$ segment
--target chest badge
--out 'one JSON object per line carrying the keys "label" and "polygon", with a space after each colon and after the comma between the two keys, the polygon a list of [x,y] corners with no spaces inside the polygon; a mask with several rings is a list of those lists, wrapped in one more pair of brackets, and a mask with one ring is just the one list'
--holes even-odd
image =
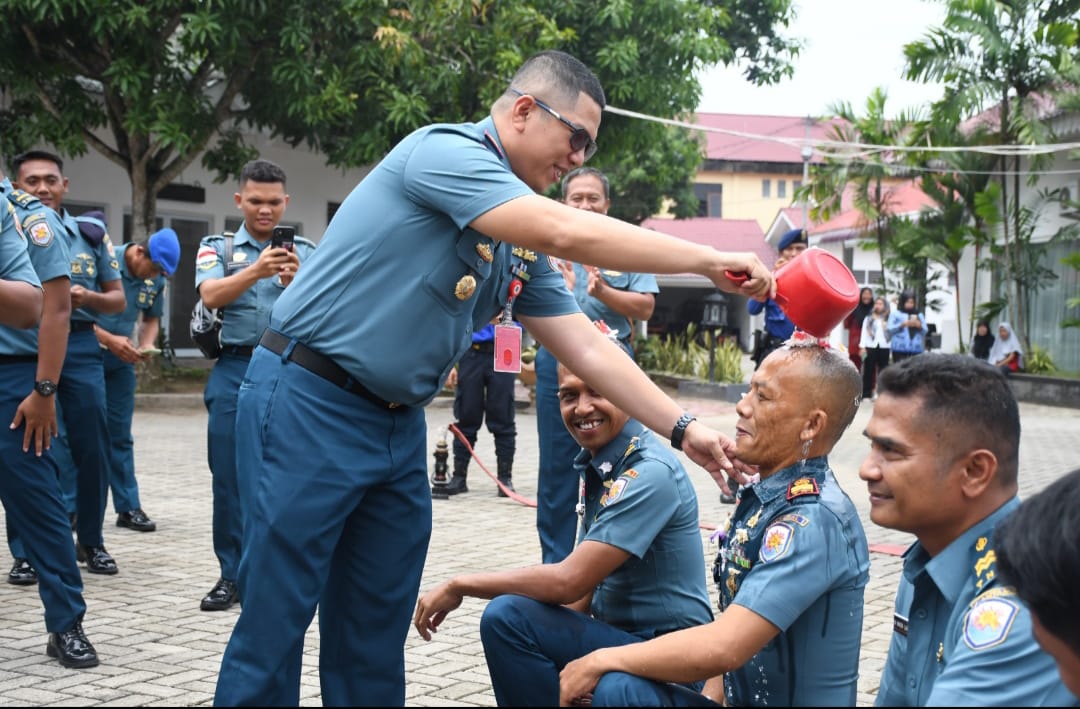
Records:
{"label": "chest badge", "polygon": [[246,261],[247,257],[246,253],[242,251],[236,251],[233,255],[232,260],[235,262],[242,262]]}
{"label": "chest badge", "polygon": [[470,275],[465,275],[456,284],[454,293],[457,298],[462,301],[466,300],[471,297],[475,290],[477,285],[476,279]]}
{"label": "chest badge", "polygon": [[487,263],[491,263],[493,259],[493,255],[491,245],[484,243],[478,243],[475,248],[481,259]]}

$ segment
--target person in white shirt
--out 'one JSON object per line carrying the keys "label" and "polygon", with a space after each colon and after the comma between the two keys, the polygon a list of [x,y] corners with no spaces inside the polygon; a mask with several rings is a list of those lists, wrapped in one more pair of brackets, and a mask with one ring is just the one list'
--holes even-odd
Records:
{"label": "person in white shirt", "polygon": [[864,400],[877,398],[874,393],[878,373],[888,365],[890,352],[890,334],[887,327],[889,312],[889,306],[884,296],[880,296],[875,299],[871,313],[865,317],[861,331],[859,350],[862,361],[863,390],[861,395]]}

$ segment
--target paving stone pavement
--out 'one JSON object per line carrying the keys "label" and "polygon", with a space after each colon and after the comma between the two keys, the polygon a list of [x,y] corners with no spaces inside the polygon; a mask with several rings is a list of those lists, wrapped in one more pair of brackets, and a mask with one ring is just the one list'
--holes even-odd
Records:
{"label": "paving stone pavement", "polygon": [[[84,627],[101,656],[101,666],[86,670],[66,670],[45,655],[46,634],[37,589],[0,583],[0,705],[71,706],[105,705],[188,706],[211,705],[221,656],[239,608],[224,612],[200,612],[198,602],[218,578],[211,542],[211,487],[206,462],[206,417],[200,395],[142,395],[134,422],[137,469],[144,509],[159,524],[156,533],[141,533],[116,527],[111,505],[106,518],[105,541],[121,572],[111,577],[83,573],[88,610]],[[457,573],[506,568],[540,561],[533,508],[496,495],[496,486],[473,461],[468,494],[433,502],[434,527],[422,590]],[[467,599],[430,643],[411,632],[406,646],[407,706],[495,706],[477,628],[485,601]],[[1027,496],[1080,465],[1080,410],[1021,404],[1023,432],[1021,451],[1021,495]],[[897,555],[872,552],[871,582],[867,591],[858,703],[865,707],[873,703],[891,632],[892,602],[900,567]],[[867,518],[868,501],[856,471],[868,447],[861,434],[873,404],[864,402],[853,424],[830,457],[840,481],[861,512],[870,544],[907,545],[910,536],[875,527]],[[513,479],[519,493],[530,501],[536,496],[536,418],[531,407],[518,411],[518,450]],[[720,523],[731,508],[720,504],[717,487],[702,469],[687,464],[698,490],[703,525]],[[319,644],[317,623],[307,635],[300,705],[321,706],[317,669]],[[732,432],[735,419],[733,404],[701,399],[681,399],[684,406],[721,431]],[[428,439],[431,452],[453,418],[449,399],[439,398],[428,409]],[[493,469],[495,453],[489,433],[481,429],[476,453],[480,462]],[[707,565],[716,551],[703,528]]]}

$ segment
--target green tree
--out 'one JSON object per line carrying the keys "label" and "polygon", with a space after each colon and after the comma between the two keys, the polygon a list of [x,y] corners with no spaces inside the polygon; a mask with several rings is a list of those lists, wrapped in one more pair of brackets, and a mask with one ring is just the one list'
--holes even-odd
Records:
{"label": "green tree", "polygon": [[887,95],[883,89],[877,87],[866,100],[866,114],[857,115],[848,101],[829,106],[830,115],[834,117],[828,136],[830,140],[848,144],[851,148],[839,148],[827,153],[823,164],[812,167],[809,184],[801,188],[795,199],[811,199],[810,215],[814,220],[825,221],[848,207],[846,200],[850,194],[851,204],[862,216],[866,229],[873,237],[881,264],[885,263],[889,255],[893,211],[892,189],[910,175],[904,164],[890,155],[868,154],[862,145],[901,145],[906,129],[916,117],[904,111],[894,120],[886,118]]}
{"label": "green tree", "polygon": [[[576,54],[597,71],[614,105],[669,118],[693,111],[701,92],[693,70],[717,63],[744,62],[751,80],[772,81],[785,73],[798,46],[777,34],[791,20],[790,0],[702,0],[671,3],[666,0],[588,2],[463,0],[321,0],[0,0],[0,82],[6,97],[0,116],[0,151],[7,155],[44,142],[71,156],[93,149],[124,169],[131,180],[134,237],[150,232],[156,215],[156,194],[197,158],[225,181],[254,151],[244,140],[245,131],[260,130],[323,153],[330,165],[345,167],[374,163],[405,134],[429,122],[475,120],[483,116],[521,61],[542,48],[561,48]],[[646,215],[666,197],[685,203],[697,163],[690,159],[692,137],[655,124],[605,118],[599,166],[615,168],[614,184],[627,184],[629,215]],[[651,192],[631,167],[658,178]]]}
{"label": "green tree", "polygon": [[[944,25],[905,47],[907,62],[905,78],[942,83],[945,88],[944,97],[932,107],[932,113],[954,123],[957,117],[969,117],[992,105],[997,108],[994,123],[998,145],[1036,144],[1054,142],[1034,99],[1053,90],[1078,57],[1076,16],[1080,10],[1080,0],[948,0]],[[1021,169],[1021,155],[1000,155],[998,166],[1002,188],[998,208],[1001,214],[999,243],[1009,290],[1006,300],[1017,332],[1026,351],[1031,351],[1027,317],[1032,293],[1030,258],[1033,252],[1029,239],[1033,231],[1024,224],[1028,218],[1019,198],[1021,173],[1029,173],[1029,184],[1035,184],[1037,176],[1030,173],[1046,163],[1047,156],[1031,156],[1029,170]]]}

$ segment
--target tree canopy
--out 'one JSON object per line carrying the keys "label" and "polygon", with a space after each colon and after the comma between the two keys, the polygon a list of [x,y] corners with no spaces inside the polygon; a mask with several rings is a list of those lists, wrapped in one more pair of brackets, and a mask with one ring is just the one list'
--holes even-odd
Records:
{"label": "tree canopy", "polygon": [[[262,131],[321,152],[331,166],[351,168],[376,161],[403,136],[426,123],[481,119],[521,62],[540,49],[559,48],[576,55],[597,72],[613,106],[667,118],[693,112],[701,93],[694,71],[718,63],[741,65],[750,81],[769,82],[788,74],[799,44],[781,35],[791,18],[791,0],[604,0],[528,0],[513,3],[484,0],[116,0],[0,0],[4,20],[0,25],[0,150],[6,156],[47,142],[69,157],[93,149],[127,171],[131,179],[134,236],[146,235],[155,219],[156,194],[197,158],[225,181],[254,153],[244,139],[245,131]],[[606,115],[600,137],[601,151],[593,163],[610,172],[616,193],[613,213],[637,221],[658,211],[663,200],[672,200],[677,214],[690,215],[697,205],[690,187],[701,155],[694,136],[653,123]]]}

